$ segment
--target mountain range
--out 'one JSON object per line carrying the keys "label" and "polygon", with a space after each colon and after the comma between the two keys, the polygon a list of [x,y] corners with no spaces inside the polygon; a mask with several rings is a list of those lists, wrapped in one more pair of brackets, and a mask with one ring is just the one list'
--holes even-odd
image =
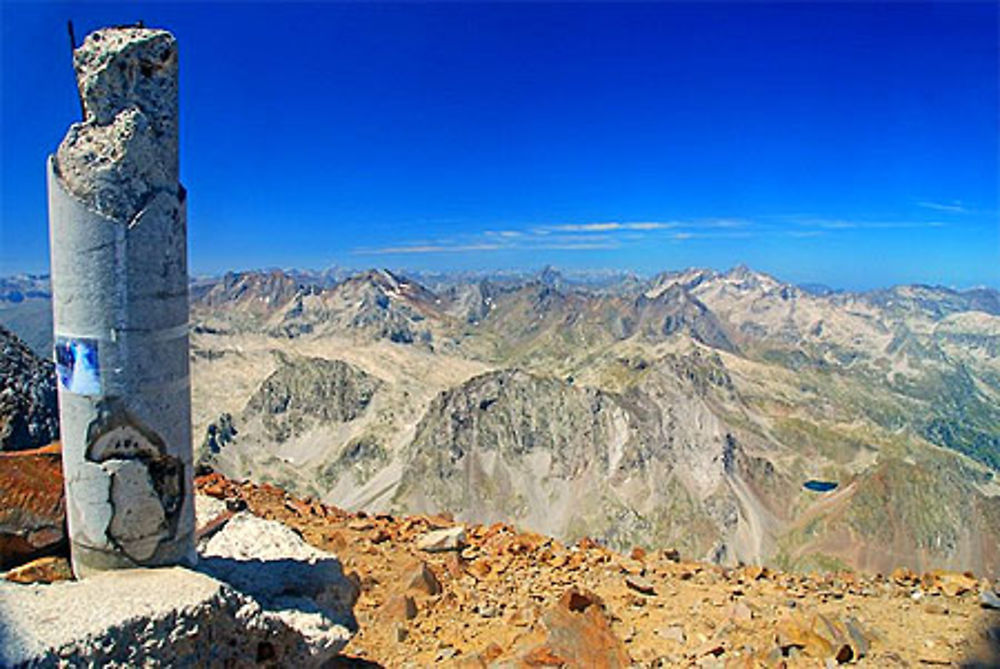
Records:
{"label": "mountain range", "polygon": [[[684,554],[725,564],[760,563],[795,569],[890,571],[897,566],[1000,572],[1000,293],[990,287],[963,291],[917,284],[859,293],[790,284],[743,266],[724,272],[696,268],[644,278],[625,273],[567,276],[549,268],[539,273],[405,275],[384,270],[315,273],[276,271],[235,273],[192,281],[192,385],[194,418],[200,462],[233,477],[265,481],[348,508],[407,513],[449,512],[468,522],[509,522],[571,542],[587,536],[616,549],[676,547]],[[38,321],[47,294],[0,303],[0,320],[35,346],[46,346]]]}

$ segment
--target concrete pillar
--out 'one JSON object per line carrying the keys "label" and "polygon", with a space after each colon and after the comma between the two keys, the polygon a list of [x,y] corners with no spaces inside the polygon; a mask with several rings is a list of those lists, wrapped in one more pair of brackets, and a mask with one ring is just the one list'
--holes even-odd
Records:
{"label": "concrete pillar", "polygon": [[113,28],[94,31],[74,53],[74,67],[86,118],[72,125],[48,165],[48,183],[54,328],[68,523],[73,569],[78,577],[108,569],[195,563],[189,371],[185,193],[178,180],[177,42],[168,31],[139,28]]}

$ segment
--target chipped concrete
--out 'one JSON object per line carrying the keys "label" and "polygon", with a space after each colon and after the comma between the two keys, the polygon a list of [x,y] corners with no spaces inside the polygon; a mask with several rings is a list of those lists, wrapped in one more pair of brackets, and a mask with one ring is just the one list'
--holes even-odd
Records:
{"label": "chipped concrete", "polygon": [[117,220],[132,220],[155,191],[168,191],[176,196],[178,188],[178,58],[176,41],[168,31],[140,28],[114,28],[94,31],[74,53],[74,68],[86,115],[83,121],[72,125],[56,153],[56,167],[68,190],[98,212]]}
{"label": "chipped concrete", "polygon": [[256,666],[258,658],[272,657],[273,666],[316,667],[345,645],[350,635],[344,630],[332,651],[317,657],[300,632],[265,610],[256,600],[213,577],[179,567],[157,569],[122,570],[100,574],[82,581],[56,583],[49,585],[23,585],[0,580],[0,666],[48,666],[175,667]]}
{"label": "chipped concrete", "polygon": [[72,382],[59,385],[59,394],[69,533],[74,571],[79,576],[105,569],[194,563],[194,509],[192,491],[185,193],[178,180],[178,51],[175,39],[168,31],[142,28],[107,28],[90,33],[73,56],[85,118],[72,126],[47,165],[55,338],[94,351],[98,391],[71,392]]}
{"label": "chipped concrete", "polygon": [[113,508],[111,520],[107,528],[108,536],[121,550],[138,563],[151,558],[160,542],[169,536],[164,508],[155,491],[147,467],[139,460],[113,460],[103,465],[111,480],[111,491],[110,502]]}
{"label": "chipped concrete", "polygon": [[[200,545],[203,557],[196,571],[180,568],[120,570],[96,575],[81,581],[27,586],[0,580],[0,666],[239,666],[319,667],[339,653],[358,629],[353,610],[359,591],[356,579],[345,576],[338,557],[308,545],[291,528],[241,512]],[[226,508],[221,502],[201,498],[202,518],[206,523]]]}

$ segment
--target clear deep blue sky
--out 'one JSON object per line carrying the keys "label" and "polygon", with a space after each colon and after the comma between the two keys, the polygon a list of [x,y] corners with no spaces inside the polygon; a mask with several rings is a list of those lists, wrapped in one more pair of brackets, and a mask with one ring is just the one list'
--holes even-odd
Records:
{"label": "clear deep blue sky", "polygon": [[189,238],[192,272],[256,267],[532,268],[548,263],[568,268],[623,268],[645,272],[696,265],[723,268],[742,262],[785,278],[852,288],[907,282],[1000,286],[998,204],[998,4],[401,4],[2,4],[2,234],[0,273],[48,270],[44,161],[79,114],[64,21],[73,18],[79,39],[94,27],[137,20],[174,31],[181,47],[182,178],[189,190]]}

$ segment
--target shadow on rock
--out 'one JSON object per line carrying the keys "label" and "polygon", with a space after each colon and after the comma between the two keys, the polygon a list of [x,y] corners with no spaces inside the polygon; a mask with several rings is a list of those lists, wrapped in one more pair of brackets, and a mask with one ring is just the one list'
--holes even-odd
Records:
{"label": "shadow on rock", "polygon": [[993,614],[988,617],[985,623],[981,628],[978,634],[978,638],[973,641],[973,648],[969,658],[960,663],[961,669],[995,669],[1000,668],[1000,614]]}
{"label": "shadow on rock", "polygon": [[264,613],[300,633],[315,664],[324,663],[344,647],[358,627],[352,610],[361,590],[357,578],[345,576],[339,559],[306,543],[294,530],[276,521],[264,520],[245,511],[233,516],[219,529],[199,544],[200,561],[197,570],[228,585],[259,603]]}
{"label": "shadow on rock", "polygon": [[339,561],[335,558],[311,562],[288,558],[269,560],[241,560],[223,557],[204,557],[199,561],[198,570],[257,600],[265,610],[278,612],[297,611],[306,614],[321,614],[352,632],[357,631],[357,623],[353,613],[353,605],[357,598],[357,586],[344,575]]}
{"label": "shadow on rock", "polygon": [[333,658],[323,665],[323,669],[384,669],[384,666],[376,662],[352,656],[338,656]]}

